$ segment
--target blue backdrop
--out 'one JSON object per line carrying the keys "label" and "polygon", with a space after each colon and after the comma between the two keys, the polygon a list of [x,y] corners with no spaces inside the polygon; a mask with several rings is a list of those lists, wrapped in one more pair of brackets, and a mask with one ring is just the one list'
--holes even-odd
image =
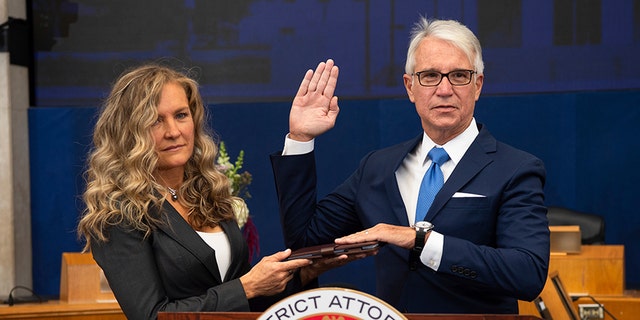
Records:
{"label": "blue backdrop", "polygon": [[[157,0],[149,11],[148,3],[124,0],[29,0],[34,52],[32,99],[29,112],[34,290],[40,294],[57,295],[62,252],[82,249],[74,230],[82,207],[80,196],[84,187],[82,173],[97,108],[114,78],[129,66],[163,58],[175,66],[192,68],[210,105],[212,126],[226,143],[233,158],[241,149],[246,151],[245,166],[254,178],[248,203],[260,233],[261,254],[265,255],[283,249],[274,187],[268,154],[280,149],[287,129],[289,102],[250,103],[246,101],[280,101],[289,100],[306,69],[331,56],[342,68],[337,95],[341,97],[341,114],[335,129],[317,140],[317,152],[320,195],[325,194],[350,174],[366,152],[416,136],[421,130],[415,111],[405,96],[402,80],[409,31],[419,16],[459,20],[476,33],[483,45],[486,81],[476,111],[478,121],[485,123],[497,138],[542,157],[547,167],[546,201],[550,205],[560,205],[605,216],[608,244],[624,244],[627,271],[640,270],[640,217],[634,212],[639,159],[640,81],[640,5],[638,1],[566,0],[432,0],[410,1],[380,0],[246,0],[224,1],[200,0]],[[322,282],[349,282],[367,292],[374,291],[372,262],[364,259],[323,275]],[[640,274],[626,272],[627,287],[640,288]]]}
{"label": "blue backdrop", "polygon": [[[622,91],[482,96],[476,107],[476,119],[486,125],[497,138],[536,155],[545,162],[547,170],[546,201],[548,205],[558,205],[603,215],[606,221],[606,243],[625,245],[626,270],[640,270],[640,216],[634,210],[640,176],[637,166],[640,161],[640,107],[640,90]],[[80,196],[84,187],[82,173],[97,107],[39,107],[29,109],[29,127],[31,160],[33,265],[34,289],[39,294],[56,295],[59,291],[59,278],[62,252],[81,250],[75,229],[82,206]],[[226,144],[233,159],[240,149],[245,150],[245,169],[253,175],[248,204],[260,235],[261,255],[267,255],[283,249],[275,190],[268,154],[281,149],[288,124],[289,102],[214,104],[209,107],[212,127]],[[336,127],[316,142],[320,195],[326,194],[354,170],[362,156],[369,150],[386,146],[415,136],[422,131],[413,106],[407,99],[344,100],[340,102],[341,111]],[[329,272],[321,278],[322,282],[347,282],[369,293],[374,291],[372,260],[365,259]],[[640,288],[640,274],[626,271],[627,288]]]}

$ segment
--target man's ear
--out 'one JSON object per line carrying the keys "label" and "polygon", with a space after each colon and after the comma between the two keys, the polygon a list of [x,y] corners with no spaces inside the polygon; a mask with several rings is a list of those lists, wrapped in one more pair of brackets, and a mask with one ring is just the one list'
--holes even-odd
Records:
{"label": "man's ear", "polygon": [[408,95],[410,101],[415,103],[415,100],[414,95],[412,89],[413,80],[413,76],[406,74],[404,74],[403,77],[404,85]]}
{"label": "man's ear", "polygon": [[476,78],[475,82],[476,88],[475,97],[475,101],[479,101],[478,100],[480,96],[483,84],[484,77],[483,74],[479,74],[474,78]]}

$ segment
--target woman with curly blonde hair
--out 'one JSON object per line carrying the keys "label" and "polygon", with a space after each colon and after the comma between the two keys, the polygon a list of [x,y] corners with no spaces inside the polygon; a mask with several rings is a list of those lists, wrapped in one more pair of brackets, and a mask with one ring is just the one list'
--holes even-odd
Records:
{"label": "woman with curly blonde hair", "polygon": [[265,257],[252,268],[248,261],[248,249],[236,222],[233,207],[234,201],[243,201],[230,194],[228,178],[214,167],[217,149],[205,126],[205,109],[196,82],[186,75],[164,66],[151,64],[139,67],[123,74],[115,83],[100,113],[93,133],[93,149],[89,157],[86,190],[83,196],[86,208],[78,227],[79,233],[86,241],[85,251],[90,251],[102,269],[125,315],[131,319],[154,319],[159,311],[255,311],[302,287],[320,273],[307,259],[284,261],[291,252],[287,250]]}

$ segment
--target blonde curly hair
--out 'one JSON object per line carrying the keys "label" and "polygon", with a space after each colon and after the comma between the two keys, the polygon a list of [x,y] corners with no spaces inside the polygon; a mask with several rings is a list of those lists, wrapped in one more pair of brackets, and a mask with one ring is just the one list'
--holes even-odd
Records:
{"label": "blonde curly hair", "polygon": [[175,83],[183,87],[186,93],[194,123],[194,152],[186,164],[183,183],[178,191],[181,203],[189,209],[189,222],[196,230],[206,226],[214,227],[224,220],[235,220],[232,204],[238,199],[231,195],[228,178],[216,169],[215,164],[218,149],[206,126],[206,117],[204,105],[198,90],[198,84],[186,74],[158,64],[147,64],[126,72],[118,78],[102,108],[93,132],[93,148],[88,159],[88,170],[84,173],[87,183],[83,198],[86,206],[78,226],[78,234],[86,240],[85,251],[89,251],[92,240],[108,241],[107,227],[121,224],[142,232],[147,236],[163,221],[160,216],[151,215],[149,208],[162,206],[166,189],[156,181],[153,175],[158,161],[150,126],[158,119],[157,107],[163,87],[169,83]]}

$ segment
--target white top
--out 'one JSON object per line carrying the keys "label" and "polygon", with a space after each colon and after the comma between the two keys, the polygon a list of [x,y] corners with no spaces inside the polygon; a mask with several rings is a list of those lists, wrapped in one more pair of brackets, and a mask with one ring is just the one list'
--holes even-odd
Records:
{"label": "white top", "polygon": [[215,255],[220,273],[221,278],[224,282],[225,277],[230,265],[231,256],[230,249],[231,249],[229,240],[224,232],[214,232],[210,233],[197,231],[197,234],[215,251]]}

